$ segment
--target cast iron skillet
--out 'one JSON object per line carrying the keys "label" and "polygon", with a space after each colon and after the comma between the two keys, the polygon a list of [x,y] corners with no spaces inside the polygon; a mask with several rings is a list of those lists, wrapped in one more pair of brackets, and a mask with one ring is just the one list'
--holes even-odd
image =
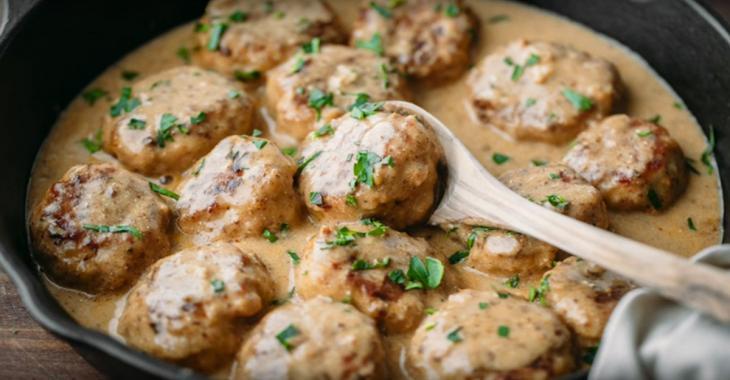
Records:
{"label": "cast iron skillet", "polygon": [[[5,29],[0,38],[0,158],[3,175],[0,190],[0,263],[17,287],[23,302],[34,319],[54,334],[70,342],[80,354],[103,372],[113,377],[195,379],[200,377],[188,370],[164,363],[132,350],[105,335],[81,327],[74,322],[49,293],[41,282],[29,254],[25,224],[25,206],[26,189],[35,155],[61,110],[94,78],[128,52],[176,25],[192,20],[202,14],[207,0],[127,0],[120,2],[89,0],[0,0],[0,30]],[[591,0],[534,0],[528,2],[564,15],[616,39],[641,55],[680,95],[705,129],[714,125],[718,142],[716,152],[725,190],[730,188],[730,109],[727,98],[730,93],[730,37],[724,24],[705,7],[693,0]],[[724,228],[730,230],[730,219],[725,208]],[[2,14],[8,11],[8,1],[10,21],[5,23]],[[725,191],[724,202],[730,202],[730,191]],[[580,378],[586,375],[578,373],[572,377]]]}

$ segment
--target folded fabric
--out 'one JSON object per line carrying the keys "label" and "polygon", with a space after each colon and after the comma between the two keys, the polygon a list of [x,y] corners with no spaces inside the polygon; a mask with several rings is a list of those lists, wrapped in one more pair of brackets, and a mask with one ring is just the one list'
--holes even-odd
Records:
{"label": "folded fabric", "polygon": [[[730,379],[730,325],[721,323],[696,311],[689,309],[663,297],[653,291],[645,289],[638,289],[629,293],[621,300],[608,322],[599,349],[589,376],[589,380],[622,379],[665,379],[697,380]],[[692,261],[698,261],[724,268],[730,269],[730,245],[709,247],[694,257]]]}

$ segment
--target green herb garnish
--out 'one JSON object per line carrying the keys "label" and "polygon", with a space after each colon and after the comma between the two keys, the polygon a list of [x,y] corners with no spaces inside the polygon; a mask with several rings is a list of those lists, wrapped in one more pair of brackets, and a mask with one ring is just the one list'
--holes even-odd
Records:
{"label": "green herb garnish", "polygon": [[84,224],[83,227],[86,230],[90,230],[95,232],[104,233],[128,233],[138,239],[141,239],[143,235],[138,229],[132,226],[126,225],[116,225],[114,226],[104,225]]}
{"label": "green herb garnish", "polygon": [[649,202],[653,209],[658,210],[662,208],[663,204],[663,203],[660,197],[656,191],[652,188],[650,188],[647,194],[647,195]]}
{"label": "green herb garnish", "polygon": [[261,71],[257,70],[251,70],[247,71],[235,70],[234,73],[234,77],[238,80],[244,82],[254,81],[260,79],[262,76]]}
{"label": "green herb garnish", "polygon": [[268,229],[264,229],[262,236],[271,243],[275,243],[278,239],[278,236],[274,233]]}
{"label": "green herb garnish", "polygon": [[519,287],[520,281],[520,279],[519,274],[518,274],[511,277],[507,280],[506,280],[504,284],[508,287],[514,289],[518,287]]}
{"label": "green herb garnish", "polygon": [[180,197],[179,195],[172,191],[164,188],[150,181],[149,183],[148,181],[149,186],[152,191],[161,195],[164,196],[168,197],[177,201]]}
{"label": "green herb garnish", "polygon": [[291,260],[294,265],[298,265],[300,263],[301,259],[298,254],[295,251],[289,250],[287,252]]}
{"label": "green herb garnish", "polygon": [[321,120],[321,111],[324,107],[328,106],[334,106],[334,95],[331,93],[327,93],[319,89],[315,88],[310,91],[308,102],[308,106],[314,109],[316,113],[316,120]]}
{"label": "green herb garnish", "polygon": [[276,337],[277,341],[288,351],[290,351],[294,348],[291,342],[291,339],[296,337],[300,335],[301,331],[296,327],[292,324],[289,324],[286,328],[277,334]]}
{"label": "green herb garnish", "polygon": [[213,289],[214,293],[219,294],[217,293],[222,293],[225,289],[225,284],[222,280],[218,279],[214,279],[210,282]]}
{"label": "green herb garnish", "polygon": [[124,80],[131,81],[138,77],[139,75],[139,73],[135,71],[128,70],[124,70],[123,72],[122,70],[121,76]]}
{"label": "green herb garnish", "polygon": [[470,254],[469,250],[460,250],[451,255],[448,259],[449,263],[453,265],[463,262],[469,255]]}
{"label": "green herb garnish", "polygon": [[245,22],[248,18],[248,14],[245,12],[238,10],[230,14],[229,19],[230,21],[239,23],[241,22]]}
{"label": "green herb garnish", "polygon": [[508,338],[510,334],[510,329],[509,327],[504,325],[500,325],[497,330],[498,337],[499,336],[504,338]]}
{"label": "green herb garnish", "polygon": [[263,149],[267,144],[269,142],[266,140],[255,140],[251,143],[253,143],[255,147],[259,150]]}
{"label": "green herb garnish", "polygon": [[453,343],[458,343],[462,341],[463,339],[460,334],[460,332],[462,329],[462,327],[458,327],[447,334],[447,339]]}
{"label": "green herb garnish", "polygon": [[98,88],[92,88],[82,93],[82,97],[84,101],[92,107],[96,102],[98,100],[104,97],[108,94],[105,90]]}
{"label": "green herb garnish", "polygon": [[139,119],[133,118],[129,120],[128,125],[129,129],[141,130],[145,129],[146,125],[146,121]]}
{"label": "green herb garnish", "polygon": [[206,120],[207,116],[206,113],[202,112],[199,113],[199,114],[190,118],[190,123],[193,125],[198,125],[202,123]]}
{"label": "green herb garnish", "polygon": [[321,193],[319,192],[310,192],[309,197],[309,201],[312,205],[321,206],[323,205],[323,197]]}
{"label": "green herb garnish", "polygon": [[357,153],[356,161],[353,168],[355,177],[354,184],[361,183],[371,188],[374,186],[374,171],[375,165],[381,162],[381,157],[374,153],[367,151],[361,151]]}
{"label": "green herb garnish", "polygon": [[715,149],[716,143],[714,128],[711,126],[709,127],[708,144],[707,148],[703,152],[700,157],[700,161],[706,166],[708,175],[712,175],[714,172],[714,167],[711,161],[714,149]]}
{"label": "green herb garnish", "polygon": [[334,133],[334,130],[330,124],[326,124],[324,125],[313,132],[313,136],[317,138],[319,138]]}
{"label": "green herb garnish", "polygon": [[369,41],[360,40],[356,40],[355,45],[358,48],[369,50],[373,51],[376,55],[383,56],[384,54],[384,50],[380,33],[375,33]]}
{"label": "green herb garnish", "polygon": [[113,117],[117,117],[126,112],[127,113],[131,112],[141,104],[140,100],[137,98],[132,98],[132,89],[129,87],[122,88],[119,100],[115,104],[110,107],[110,115]]}
{"label": "green herb garnish", "polygon": [[81,142],[85,149],[91,154],[93,154],[101,150],[103,146],[102,134],[102,130],[98,129],[91,138],[85,138],[81,140]]}
{"label": "green herb garnish", "polygon": [[501,153],[496,152],[492,156],[492,160],[495,164],[500,165],[504,164],[505,163],[510,160],[510,157]]}
{"label": "green herb garnish", "polygon": [[370,2],[370,7],[383,17],[387,19],[388,19],[392,18],[392,14],[390,10],[385,7],[382,6],[373,1]]}
{"label": "green herb garnish", "polygon": [[225,23],[219,23],[214,23],[211,29],[211,33],[207,47],[211,51],[216,51],[219,49],[221,40],[223,35],[229,26]]}
{"label": "green herb garnish", "polygon": [[563,96],[572,104],[575,109],[582,112],[590,110],[594,106],[593,101],[589,98],[569,88],[565,88],[562,92]]}
{"label": "green herb garnish", "polygon": [[372,262],[368,262],[364,260],[360,259],[355,260],[352,265],[352,270],[357,271],[361,271],[387,268],[391,262],[390,258],[387,257],[383,259],[377,259]]}

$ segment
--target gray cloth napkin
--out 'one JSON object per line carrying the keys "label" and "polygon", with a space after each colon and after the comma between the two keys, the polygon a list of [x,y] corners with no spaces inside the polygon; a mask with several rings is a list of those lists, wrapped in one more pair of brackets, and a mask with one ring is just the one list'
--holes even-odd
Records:
{"label": "gray cloth napkin", "polygon": [[[653,291],[639,288],[629,293],[621,300],[608,322],[593,367],[589,376],[589,380],[623,379],[667,379],[696,380],[730,379],[730,325],[723,324],[664,298]],[[696,255],[692,260],[730,269],[730,245],[709,247]]]}

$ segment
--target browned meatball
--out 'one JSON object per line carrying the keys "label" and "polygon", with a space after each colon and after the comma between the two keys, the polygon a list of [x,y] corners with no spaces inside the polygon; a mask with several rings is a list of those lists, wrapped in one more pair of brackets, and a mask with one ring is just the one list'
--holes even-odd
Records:
{"label": "browned meatball", "polygon": [[158,261],[133,289],[128,297],[126,306],[119,321],[118,332],[129,345],[161,359],[204,371],[214,370],[233,356],[240,342],[243,318],[257,315],[271,301],[273,285],[265,268],[252,254],[244,253],[232,244],[219,242],[212,245],[184,250]]}
{"label": "browned meatball", "polygon": [[476,34],[477,23],[472,11],[459,0],[450,1],[432,0],[410,0],[406,2],[390,2],[383,0],[365,1],[351,36],[351,45],[365,47],[391,58],[401,72],[413,77],[431,80],[440,80],[453,78],[461,74],[468,66],[473,39]]}
{"label": "browned meatball", "polygon": [[500,298],[495,292],[482,292],[471,290],[463,290],[450,296],[447,302],[441,306],[437,312],[423,320],[411,340],[408,353],[410,365],[415,369],[415,379],[543,379],[555,377],[570,371],[575,365],[572,349],[572,339],[569,331],[549,309],[517,298]]}
{"label": "browned meatball", "polygon": [[208,5],[206,13],[196,27],[199,52],[196,56],[198,63],[221,72],[232,74],[240,73],[257,75],[284,61],[303,44],[315,38],[319,39],[321,43],[343,41],[344,37],[337,24],[336,17],[326,4],[319,0],[274,0],[262,1],[240,0],[212,0]]}
{"label": "browned meatball", "polygon": [[402,228],[422,222],[427,219],[434,205],[438,178],[438,165],[443,159],[443,151],[432,129],[413,115],[391,112],[386,109],[359,120],[351,115],[345,115],[331,122],[332,132],[324,136],[311,136],[303,149],[303,157],[313,158],[303,170],[300,179],[300,191],[311,214],[322,220],[354,220],[364,217],[375,217],[396,228]]}
{"label": "browned meatball", "polygon": [[304,138],[316,125],[320,127],[332,119],[343,114],[360,98],[366,96],[368,100],[374,102],[392,99],[401,99],[407,91],[404,81],[391,68],[386,59],[379,57],[370,51],[342,46],[330,45],[307,54],[298,54],[271,71],[267,78],[266,96],[269,108],[276,116],[278,130],[300,139]]}
{"label": "browned meatball", "polygon": [[90,293],[100,293],[120,289],[133,281],[158,258],[168,254],[169,247],[168,228],[171,218],[170,209],[150,188],[147,182],[128,171],[109,164],[75,165],[57,182],[53,184],[33,210],[30,220],[30,230],[35,251],[43,269],[54,282]]}
{"label": "browned meatball", "polygon": [[633,287],[630,282],[590,262],[574,257],[570,257],[545,274],[540,296],[542,301],[554,310],[578,335],[581,345],[588,347],[596,345],[600,339],[606,324],[611,313],[621,297]]}
{"label": "browned meatball", "polygon": [[430,258],[431,249],[425,241],[390,229],[376,222],[365,221],[360,223],[352,223],[321,227],[318,234],[311,239],[301,258],[301,262],[296,268],[296,288],[299,295],[306,299],[319,295],[328,296],[336,300],[345,300],[352,303],[358,310],[372,317],[389,332],[403,332],[413,329],[423,316],[425,293],[420,289],[405,290],[403,281],[398,281],[408,272],[412,259],[423,263],[437,259]]}
{"label": "browned meatball", "polygon": [[277,146],[267,140],[242,136],[231,136],[221,141],[209,154],[204,157],[187,172],[178,188],[180,198],[177,204],[178,224],[183,232],[194,235],[199,241],[226,239],[235,239],[247,236],[260,236],[265,230],[276,231],[284,224],[290,224],[296,221],[300,213],[301,206],[293,186],[297,167],[293,159],[283,154]]}
{"label": "browned meatball", "polygon": [[148,77],[123,90],[120,97],[110,110],[104,125],[104,149],[113,155],[129,169],[148,175],[165,174],[183,170],[209,151],[219,141],[227,135],[249,133],[252,129],[253,103],[251,98],[239,89],[235,83],[215,73],[190,66],[171,69]]}
{"label": "browned meatball", "polygon": [[621,210],[638,210],[645,209],[662,210],[672,204],[685,190],[688,182],[688,175],[682,149],[663,127],[653,123],[623,115],[617,115],[605,119],[581,134],[570,151],[564,157],[563,162],[600,190],[609,208]]}
{"label": "browned meatball", "polygon": [[570,168],[560,164],[514,170],[507,172],[500,176],[500,181],[524,197],[534,202],[578,220],[603,228],[607,228],[609,223],[606,207],[600,192],[594,187],[579,176]]}
{"label": "browned meatball", "polygon": [[285,380],[290,379],[325,379],[360,380],[385,378],[384,350],[377,330],[372,320],[349,305],[323,297],[317,297],[300,303],[287,305],[273,311],[266,316],[252,333],[238,354],[233,380],[254,379]]}
{"label": "browned meatball", "polygon": [[538,273],[550,268],[559,250],[549,244],[525,235],[495,227],[485,226],[471,226],[463,224],[455,225],[450,224],[443,226],[453,237],[466,244],[466,249],[455,253],[450,261],[454,264],[462,263],[479,271],[504,276],[519,274],[529,274]]}
{"label": "browned meatball", "polygon": [[471,106],[477,118],[483,123],[500,129],[521,140],[538,140],[556,144],[571,140],[590,122],[609,114],[618,96],[620,84],[619,74],[612,64],[602,59],[594,58],[586,53],[555,43],[535,41],[517,40],[485,57],[471,73],[467,82],[471,89]]}

